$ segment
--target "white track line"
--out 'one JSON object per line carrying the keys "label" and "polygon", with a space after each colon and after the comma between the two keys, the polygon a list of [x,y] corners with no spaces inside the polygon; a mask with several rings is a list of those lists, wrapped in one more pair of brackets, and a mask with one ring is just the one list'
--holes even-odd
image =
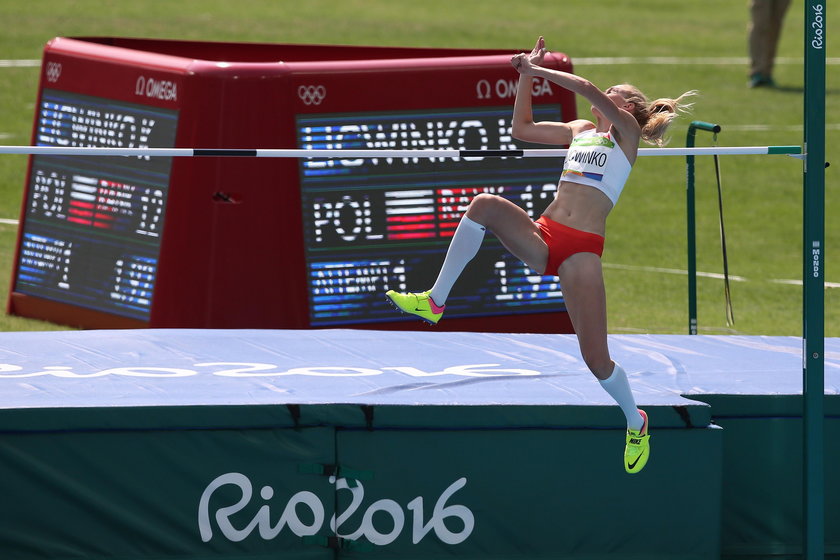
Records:
{"label": "white track line", "polygon": [[[588,65],[711,65],[715,66],[730,65],[744,66],[749,64],[749,59],[745,57],[581,57],[572,59],[573,64]],[[40,67],[42,60],[30,59],[8,59],[0,61],[0,68],[9,67]],[[777,57],[774,63],[778,65],[804,65],[803,59],[794,57]],[[826,65],[840,65],[840,58],[826,58]]]}
{"label": "white track line", "polygon": [[[650,272],[688,276],[688,270],[655,267],[628,265],[602,262],[603,268],[640,272]],[[767,281],[774,283],[801,286],[803,280],[769,279]],[[724,279],[724,275],[719,273],[711,273],[698,271],[696,276],[717,279]],[[751,280],[742,276],[730,275],[729,279],[735,282],[751,282]],[[832,282],[824,282],[825,288],[840,288],[840,283]]]}
{"label": "white track line", "polygon": [[[740,125],[721,125],[722,132],[732,131],[739,132],[763,132],[774,131],[801,132],[803,129],[803,125],[775,125],[753,124],[744,124]],[[840,130],[840,123],[833,124],[825,124],[825,130]]]}
{"label": "white track line", "polygon": [[[803,280],[787,279],[773,279],[769,281],[771,282],[781,284],[803,286]],[[824,282],[825,288],[840,288],[840,283],[828,282]]]}
{"label": "white track line", "polygon": [[[668,274],[683,275],[688,276],[688,270],[642,266],[626,265],[611,263],[602,263],[602,267],[621,270],[650,272],[654,272]],[[696,276],[718,279],[723,279],[725,275],[717,273],[702,272],[698,271]],[[749,280],[741,276],[729,275],[730,280],[738,282],[746,282]]]}
{"label": "white track line", "polygon": [[17,60],[0,60],[0,67],[41,67],[41,60],[23,59]]}
{"label": "white track line", "polygon": [[[748,65],[750,61],[747,57],[582,57],[576,58],[571,58],[572,64],[589,65],[719,65]],[[774,60],[776,65],[804,65],[803,58],[787,57],[779,57]],[[826,65],[840,65],[840,58],[826,58]]]}

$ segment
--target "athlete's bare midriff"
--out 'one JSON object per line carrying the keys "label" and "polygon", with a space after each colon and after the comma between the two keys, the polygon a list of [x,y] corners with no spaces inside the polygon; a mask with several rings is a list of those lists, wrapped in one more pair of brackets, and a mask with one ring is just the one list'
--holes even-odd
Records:
{"label": "athlete's bare midriff", "polygon": [[613,206],[609,198],[603,193],[595,188],[566,181],[563,181],[559,184],[555,198],[548,206],[543,215],[554,221],[579,230],[605,236],[606,225],[606,219]]}

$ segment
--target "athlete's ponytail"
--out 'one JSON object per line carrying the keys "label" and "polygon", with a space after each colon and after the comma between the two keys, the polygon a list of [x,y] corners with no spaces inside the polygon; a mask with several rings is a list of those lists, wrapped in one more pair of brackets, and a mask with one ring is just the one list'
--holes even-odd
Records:
{"label": "athlete's ponytail", "polygon": [[627,84],[610,87],[606,93],[615,92],[620,93],[626,101],[634,104],[633,114],[642,129],[642,139],[651,145],[661,146],[665,144],[664,135],[669,125],[678,114],[688,111],[693,103],[685,103],[683,99],[697,94],[696,90],[688,91],[675,99],[669,98],[659,98],[652,102],[648,101],[645,95],[637,87]]}

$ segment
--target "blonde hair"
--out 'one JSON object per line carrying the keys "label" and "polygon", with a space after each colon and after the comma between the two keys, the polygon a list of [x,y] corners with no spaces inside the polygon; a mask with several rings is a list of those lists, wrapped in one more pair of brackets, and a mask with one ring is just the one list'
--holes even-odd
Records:
{"label": "blonde hair", "polygon": [[647,143],[661,147],[665,144],[664,135],[671,122],[681,113],[687,112],[694,104],[683,102],[685,98],[696,95],[698,91],[692,90],[684,93],[676,99],[668,98],[660,98],[650,102],[644,94],[637,88],[629,84],[622,84],[607,88],[607,93],[616,92],[622,95],[626,101],[634,104],[633,114],[642,129],[642,139]]}

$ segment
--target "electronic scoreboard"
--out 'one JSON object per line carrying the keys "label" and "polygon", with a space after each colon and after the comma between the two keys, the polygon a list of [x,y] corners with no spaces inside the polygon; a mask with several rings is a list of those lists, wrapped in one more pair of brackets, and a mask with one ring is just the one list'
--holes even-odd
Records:
{"label": "electronic scoreboard", "polygon": [[[16,280],[16,291],[118,315],[149,320],[169,181],[170,158],[52,157],[35,156],[31,166]],[[177,112],[54,90],[46,89],[42,93],[36,132],[38,145],[73,146],[173,146],[177,122]]]}
{"label": "electronic scoreboard", "polygon": [[[563,161],[551,158],[312,158],[49,156],[30,157],[8,312],[86,328],[155,327],[270,328],[339,327],[397,329],[417,328],[417,322],[394,311],[383,296],[388,289],[419,291],[432,286],[452,234],[471,197],[483,192],[498,194],[519,205],[536,218],[553,198]],[[108,38],[77,39],[55,38],[45,48],[33,135],[33,145],[124,147],[509,150],[530,147],[510,137],[511,117],[518,76],[509,63],[511,52],[471,50],[216,43]],[[490,235],[451,293],[441,330],[571,332],[557,278],[532,273]],[[575,119],[574,96],[538,78],[533,90],[535,120]],[[545,64],[571,72],[567,56],[553,52]]]}

